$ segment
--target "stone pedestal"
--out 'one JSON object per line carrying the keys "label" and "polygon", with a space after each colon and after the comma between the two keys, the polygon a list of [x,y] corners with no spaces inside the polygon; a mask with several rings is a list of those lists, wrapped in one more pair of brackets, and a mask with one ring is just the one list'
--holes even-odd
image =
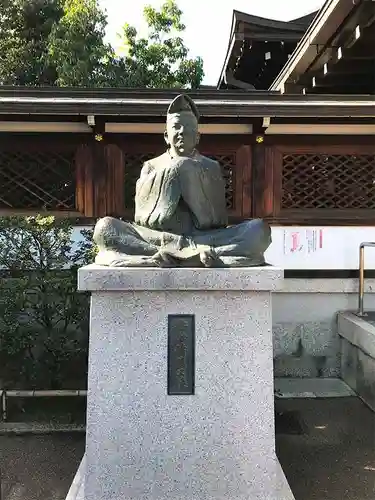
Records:
{"label": "stone pedestal", "polygon": [[79,289],[92,291],[91,306],[87,438],[84,478],[85,486],[81,494],[85,500],[289,500],[293,498],[275,455],[271,292],[282,285],[283,272],[272,267],[223,269],[172,269],[106,268],[93,265],[79,270]]}

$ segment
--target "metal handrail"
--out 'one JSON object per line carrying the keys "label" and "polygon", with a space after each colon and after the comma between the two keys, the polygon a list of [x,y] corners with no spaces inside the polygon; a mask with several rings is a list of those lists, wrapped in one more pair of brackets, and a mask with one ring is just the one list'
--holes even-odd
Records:
{"label": "metal handrail", "polygon": [[7,420],[7,398],[35,398],[46,397],[87,397],[87,390],[10,390],[0,389],[0,393],[2,420],[5,421]]}
{"label": "metal handrail", "polygon": [[358,309],[358,313],[357,311],[358,316],[365,316],[366,314],[364,311],[364,263],[365,265],[364,258],[364,251],[365,247],[375,247],[375,242],[364,242],[360,244],[359,251],[359,286]]}

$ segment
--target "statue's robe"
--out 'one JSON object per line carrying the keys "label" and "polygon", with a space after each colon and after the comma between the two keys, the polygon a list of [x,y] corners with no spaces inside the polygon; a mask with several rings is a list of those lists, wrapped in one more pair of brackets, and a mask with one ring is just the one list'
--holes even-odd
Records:
{"label": "statue's robe", "polygon": [[154,264],[154,257],[161,251],[171,257],[174,265],[189,265],[195,260],[195,265],[199,263],[199,256],[205,251],[213,252],[218,260],[215,265],[264,265],[263,254],[271,242],[270,227],[261,220],[246,221],[238,225],[227,227],[228,219],[225,196],[225,184],[219,163],[196,152],[192,157],[171,157],[168,152],[145,163],[136,185],[135,208],[135,223],[124,222],[110,217],[106,217],[97,222],[94,233],[94,240],[100,249],[95,263],[114,266],[145,266]]}
{"label": "statue's robe", "polygon": [[225,198],[225,185],[222,175],[220,166],[217,162],[197,153],[192,158],[177,157],[172,159],[168,152],[146,163],[143,167],[136,185],[135,208],[135,223],[153,229],[180,235],[191,235],[195,232],[226,227],[228,223],[228,219]]}

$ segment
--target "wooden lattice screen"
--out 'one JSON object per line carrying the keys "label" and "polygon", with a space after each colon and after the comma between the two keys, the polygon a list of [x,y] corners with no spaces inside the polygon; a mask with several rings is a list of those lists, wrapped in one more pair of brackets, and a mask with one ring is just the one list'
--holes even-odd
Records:
{"label": "wooden lattice screen", "polygon": [[[160,153],[125,154],[125,208],[132,211],[134,207],[135,186],[143,163],[155,157]],[[226,184],[226,198],[228,210],[232,212],[235,208],[235,197],[236,155],[235,153],[231,153],[227,154],[207,154],[207,156],[218,161],[222,168],[223,174]]]}
{"label": "wooden lattice screen", "polygon": [[342,210],[375,209],[375,155],[369,154],[352,154],[298,153],[284,153],[282,157],[282,188],[281,209],[305,210],[314,209],[335,209]]}
{"label": "wooden lattice screen", "polygon": [[[256,216],[265,218],[274,224],[335,225],[350,225],[373,224],[375,204],[374,190],[375,186],[375,147],[364,141],[354,144],[346,143],[339,137],[334,144],[328,144],[315,140],[313,144],[307,145],[280,144],[267,146],[265,150],[264,174],[255,186],[256,193],[260,192]],[[256,183],[259,175],[255,175]]]}
{"label": "wooden lattice screen", "polygon": [[50,150],[46,151],[8,150],[0,150],[0,209],[4,210],[46,210],[51,211],[66,210],[75,210],[75,150],[69,150],[62,152]]}
{"label": "wooden lattice screen", "polygon": [[144,163],[149,160],[156,157],[160,153],[151,152],[146,153],[129,153],[125,154],[124,158],[125,162],[125,175],[124,173],[125,181],[124,186],[125,192],[124,196],[125,202],[125,208],[128,210],[134,210],[134,203],[135,189],[136,183],[140,175],[141,169]]}
{"label": "wooden lattice screen", "polygon": [[[166,149],[162,139],[137,137],[130,143],[121,138],[117,141],[102,143],[91,142],[84,138],[77,137],[66,140],[53,140],[46,142],[40,138],[25,137],[20,141],[8,143],[3,141],[0,146],[0,210],[15,213],[21,211],[37,212],[42,211],[56,212],[87,217],[99,217],[110,215],[132,218],[134,214],[134,204],[135,186],[144,162],[161,154]],[[250,214],[249,181],[251,173],[251,153],[249,147],[222,138],[219,147],[214,139],[210,141],[206,138],[206,143],[200,152],[218,161],[222,167],[226,185],[226,199],[230,218],[241,218]]]}
{"label": "wooden lattice screen", "polygon": [[226,186],[226,199],[228,211],[233,211],[236,207],[235,187],[236,185],[235,181],[236,179],[236,154],[221,154],[213,155],[208,154],[208,156],[217,161],[218,161],[222,168],[222,171]]}

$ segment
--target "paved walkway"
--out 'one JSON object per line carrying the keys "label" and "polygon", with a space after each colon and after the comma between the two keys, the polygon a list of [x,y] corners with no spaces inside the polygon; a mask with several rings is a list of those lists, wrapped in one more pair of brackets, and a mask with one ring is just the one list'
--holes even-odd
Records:
{"label": "paved walkway", "polygon": [[[279,458],[297,500],[375,500],[375,415],[355,397],[329,399],[283,399],[277,401],[277,410],[287,413],[291,411],[301,422],[300,430],[306,430],[306,434],[286,434],[294,426],[283,425],[276,439]],[[2,500],[64,500],[84,452],[84,436],[79,434],[69,435],[27,436],[0,436],[0,464],[2,476],[3,492]]]}
{"label": "paved walkway", "polygon": [[84,452],[84,434],[78,435],[55,435],[42,436],[0,436],[0,464],[2,480],[2,495],[1,500],[64,500],[78,467]]}
{"label": "paved walkway", "polygon": [[335,399],[281,400],[277,401],[277,410],[297,412],[308,433],[299,435],[278,434],[276,440],[279,459],[297,500],[375,500],[375,415],[357,397]]}

